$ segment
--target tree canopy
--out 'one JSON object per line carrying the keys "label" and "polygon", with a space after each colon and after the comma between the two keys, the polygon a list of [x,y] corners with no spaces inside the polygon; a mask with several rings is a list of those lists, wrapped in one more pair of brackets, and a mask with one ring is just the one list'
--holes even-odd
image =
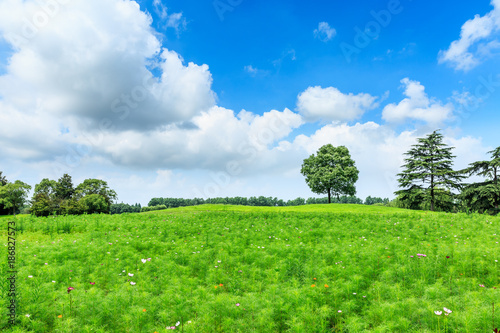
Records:
{"label": "tree canopy", "polygon": [[306,178],[306,182],[313,192],[319,194],[328,194],[328,203],[331,203],[331,196],[334,195],[339,199],[340,195],[347,195],[352,196],[357,192],[354,185],[358,178],[359,172],[350,156],[348,149],[344,146],[334,147],[331,143],[323,146],[317,151],[317,155],[312,155],[304,160],[302,165],[301,172]]}
{"label": "tree canopy", "polygon": [[462,171],[469,176],[476,175],[482,176],[487,179],[483,182],[466,185],[459,197],[462,199],[464,205],[470,210],[483,212],[492,210],[498,212],[500,203],[500,183],[498,179],[500,176],[500,147],[488,152],[493,158],[489,161],[478,161],[470,164],[469,167]]}
{"label": "tree canopy", "polygon": [[27,183],[17,180],[13,183],[7,183],[6,185],[0,186],[0,201],[4,206],[6,208],[12,208],[13,214],[14,216],[17,210],[22,207],[27,200],[28,194],[31,188]]}
{"label": "tree canopy", "polygon": [[411,149],[407,152],[403,171],[397,175],[399,176],[398,182],[402,190],[395,192],[401,201],[406,202],[408,208],[422,207],[421,204],[425,202],[430,202],[430,211],[434,211],[437,205],[442,208],[449,208],[451,197],[450,189],[459,189],[461,186],[460,181],[464,178],[460,173],[452,169],[453,161],[454,157],[451,152],[452,148],[443,143],[443,136],[437,130],[425,137],[418,139],[418,144],[413,145]]}

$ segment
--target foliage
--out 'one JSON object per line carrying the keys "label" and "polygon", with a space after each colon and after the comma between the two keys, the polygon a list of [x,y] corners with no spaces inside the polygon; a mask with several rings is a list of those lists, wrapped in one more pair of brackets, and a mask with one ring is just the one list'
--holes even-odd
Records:
{"label": "foliage", "polygon": [[302,165],[301,172],[306,178],[306,182],[313,192],[319,194],[327,194],[329,199],[328,202],[331,203],[331,195],[335,195],[338,199],[341,194],[353,196],[356,192],[354,185],[358,178],[359,172],[350,156],[348,149],[344,146],[334,147],[330,143],[321,147],[318,151],[316,157],[314,154],[304,160]]}
{"label": "foliage", "polygon": [[31,205],[31,214],[38,217],[43,216],[49,216],[55,212],[55,208],[52,200],[48,194],[44,192],[37,193],[35,189],[35,194],[32,200]]}
{"label": "foliage", "polygon": [[4,173],[1,171],[0,172],[0,186],[4,186],[4,185],[8,184],[8,181],[5,176],[1,175]]}
{"label": "foliage", "polygon": [[492,156],[492,161],[480,161],[472,163],[463,172],[469,176],[476,175],[482,176],[486,178],[486,181],[478,183],[470,184],[466,185],[459,197],[466,210],[471,211],[498,213],[499,211],[500,199],[500,183],[498,179],[500,176],[500,146],[489,152]]}
{"label": "foliage", "polygon": [[99,179],[86,179],[80,184],[76,188],[75,193],[78,199],[90,195],[94,194],[102,196],[106,202],[109,208],[113,202],[113,201],[117,199],[117,195],[115,191],[109,188],[107,182]]}
{"label": "foliage", "polygon": [[[0,171],[0,187],[6,185],[8,182],[7,178],[1,174],[4,172]],[[8,213],[8,209],[4,207],[0,200],[0,215],[7,215]]]}
{"label": "foliage", "polygon": [[[7,333],[53,332],[165,332],[165,327],[176,326],[176,331],[188,333],[217,332],[491,332],[492,322],[500,323],[500,313],[492,310],[492,303],[498,299],[500,250],[498,233],[500,217],[411,211],[370,205],[308,205],[289,207],[265,207],[205,205],[138,214],[29,217],[15,217],[18,244],[22,244],[21,265],[17,266],[18,320],[17,326],[8,327],[7,316],[0,316],[0,331]],[[444,307],[452,310],[452,314],[438,316],[433,312]],[[0,297],[0,306],[6,308],[9,297]],[[0,279],[6,282],[8,271],[4,269],[0,273]]]}
{"label": "foliage", "polygon": [[366,205],[383,204],[388,204],[389,200],[390,199],[386,198],[383,199],[379,197],[374,197],[368,196],[365,200],[364,204]]}
{"label": "foliage", "polygon": [[157,205],[155,206],[149,206],[143,207],[141,208],[141,212],[146,212],[159,210],[163,210],[168,208],[167,206],[163,205]]}
{"label": "foliage", "polygon": [[39,184],[35,185],[34,194],[35,197],[39,194],[44,194],[53,199],[57,196],[57,190],[59,183],[54,180],[49,180],[48,178],[44,178]]}
{"label": "foliage", "polygon": [[[76,215],[81,214],[85,212],[90,213],[95,212],[91,210],[89,211],[85,211],[85,206],[82,205],[87,202],[85,201],[77,201],[76,198],[69,198],[71,199],[64,200],[60,202],[58,212],[56,212],[60,215]],[[89,200],[91,199],[87,199],[85,200]]]}
{"label": "foliage", "polygon": [[8,183],[4,186],[0,186],[0,201],[6,209],[12,208],[13,214],[15,215],[18,209],[22,207],[27,200],[28,193],[31,188],[27,183],[17,180],[13,183]]}
{"label": "foliage", "polygon": [[55,188],[55,196],[61,200],[67,200],[73,197],[75,190],[73,186],[71,175],[65,174],[57,181]]}
{"label": "foliage", "polygon": [[136,213],[141,212],[141,204],[137,203],[133,205],[122,203],[118,203],[120,204],[112,204],[110,208],[110,214],[115,214],[132,213]]}
{"label": "foliage", "polygon": [[106,182],[98,179],[87,179],[75,189],[73,186],[71,176],[65,173],[57,182],[46,178],[35,186],[35,192],[31,201],[32,208],[31,213],[36,216],[61,215],[75,215],[85,213],[91,214],[95,212],[104,213],[109,213],[111,201],[116,199],[116,192],[108,187]]}
{"label": "foliage", "polygon": [[[152,198],[149,202],[148,206],[151,207],[161,205],[163,205],[167,208],[171,208],[193,206],[204,204],[218,204],[231,205],[254,206],[295,206],[307,204],[323,204],[328,203],[328,198],[313,198],[311,197],[306,200],[303,198],[298,198],[285,201],[274,197],[268,197],[260,196],[247,198],[243,197],[220,197],[204,199],[200,198],[191,199],[173,198]],[[333,198],[332,203],[338,203],[363,204],[363,200],[354,196],[341,196],[338,198]]]}
{"label": "foliage", "polygon": [[78,205],[79,205],[82,213],[92,214],[97,213],[109,213],[110,206],[108,202],[105,197],[99,194],[90,194],[86,195],[78,201]]}
{"label": "foliage", "polygon": [[429,207],[432,212],[437,207],[447,207],[446,203],[440,203],[437,192],[452,189],[460,189],[460,182],[463,177],[459,172],[453,171],[452,166],[452,160],[455,156],[451,154],[452,147],[448,147],[442,142],[443,136],[437,130],[425,137],[418,139],[418,144],[414,145],[405,155],[409,156],[405,160],[404,168],[403,172],[399,173],[399,186],[403,189],[394,193],[399,196],[399,200],[409,207],[413,207],[420,206],[423,201],[429,202]]}

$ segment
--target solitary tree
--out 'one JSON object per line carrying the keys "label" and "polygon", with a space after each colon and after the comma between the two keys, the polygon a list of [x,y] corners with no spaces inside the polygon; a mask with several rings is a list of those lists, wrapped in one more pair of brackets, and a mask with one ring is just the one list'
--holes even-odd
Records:
{"label": "solitary tree", "polygon": [[425,137],[418,139],[418,144],[414,145],[405,155],[409,156],[405,160],[404,168],[403,172],[398,174],[399,177],[398,182],[402,190],[395,192],[401,200],[413,201],[409,204],[414,207],[415,205],[420,206],[422,200],[430,200],[430,209],[434,212],[436,205],[436,200],[439,199],[438,204],[442,204],[443,198],[449,198],[450,192],[445,190],[460,188],[460,181],[464,177],[459,173],[452,169],[452,160],[455,156],[450,153],[453,147],[449,147],[442,143],[443,137],[437,130]]}
{"label": "solitary tree", "polygon": [[334,147],[330,143],[321,147],[317,152],[316,157],[314,154],[304,160],[302,165],[301,172],[306,178],[306,182],[313,192],[319,194],[328,194],[328,203],[331,203],[331,195],[336,196],[338,200],[341,194],[353,196],[356,192],[354,184],[358,179],[359,172],[350,156],[348,149],[344,146]]}
{"label": "solitary tree", "polygon": [[9,183],[3,186],[0,186],[0,202],[7,208],[13,208],[13,214],[15,217],[16,210],[24,205],[27,199],[29,190],[31,189],[31,186],[20,181],[17,180],[13,183]]}
{"label": "solitary tree", "polygon": [[465,187],[460,196],[466,206],[473,210],[484,211],[493,208],[498,211],[500,201],[500,146],[489,152],[492,156],[492,161],[480,161],[469,164],[469,168],[464,170],[464,173],[470,176],[475,175],[479,175],[484,177],[488,180],[478,183],[470,184]]}

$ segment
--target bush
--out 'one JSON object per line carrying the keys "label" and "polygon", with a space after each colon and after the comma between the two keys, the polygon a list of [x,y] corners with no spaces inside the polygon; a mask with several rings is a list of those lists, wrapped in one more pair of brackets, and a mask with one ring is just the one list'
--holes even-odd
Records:
{"label": "bush", "polygon": [[141,212],[146,212],[150,211],[163,210],[168,208],[164,205],[158,205],[156,206],[149,206],[143,207],[141,208]]}

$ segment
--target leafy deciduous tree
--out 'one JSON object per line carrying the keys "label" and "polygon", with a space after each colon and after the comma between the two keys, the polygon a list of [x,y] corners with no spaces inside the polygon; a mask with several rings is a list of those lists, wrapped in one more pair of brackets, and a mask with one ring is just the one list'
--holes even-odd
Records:
{"label": "leafy deciduous tree", "polygon": [[328,203],[331,203],[331,195],[335,195],[338,200],[341,194],[353,196],[356,192],[354,184],[358,179],[359,172],[350,156],[348,149],[344,146],[335,147],[329,144],[323,146],[317,151],[317,155],[312,155],[303,161],[301,172],[306,178],[306,182],[313,192],[319,194],[328,194]]}
{"label": "leafy deciduous tree", "polygon": [[76,188],[75,194],[79,200],[87,196],[92,195],[98,195],[102,196],[107,204],[108,213],[113,201],[117,199],[117,195],[115,191],[109,188],[107,182],[102,180],[96,179],[86,179],[83,183],[79,184]]}
{"label": "leafy deciduous tree", "polygon": [[31,188],[32,187],[27,184],[21,181],[17,180],[13,183],[8,183],[4,186],[0,186],[0,202],[7,208],[12,208],[14,217],[17,209],[23,206],[27,199],[28,193]]}

